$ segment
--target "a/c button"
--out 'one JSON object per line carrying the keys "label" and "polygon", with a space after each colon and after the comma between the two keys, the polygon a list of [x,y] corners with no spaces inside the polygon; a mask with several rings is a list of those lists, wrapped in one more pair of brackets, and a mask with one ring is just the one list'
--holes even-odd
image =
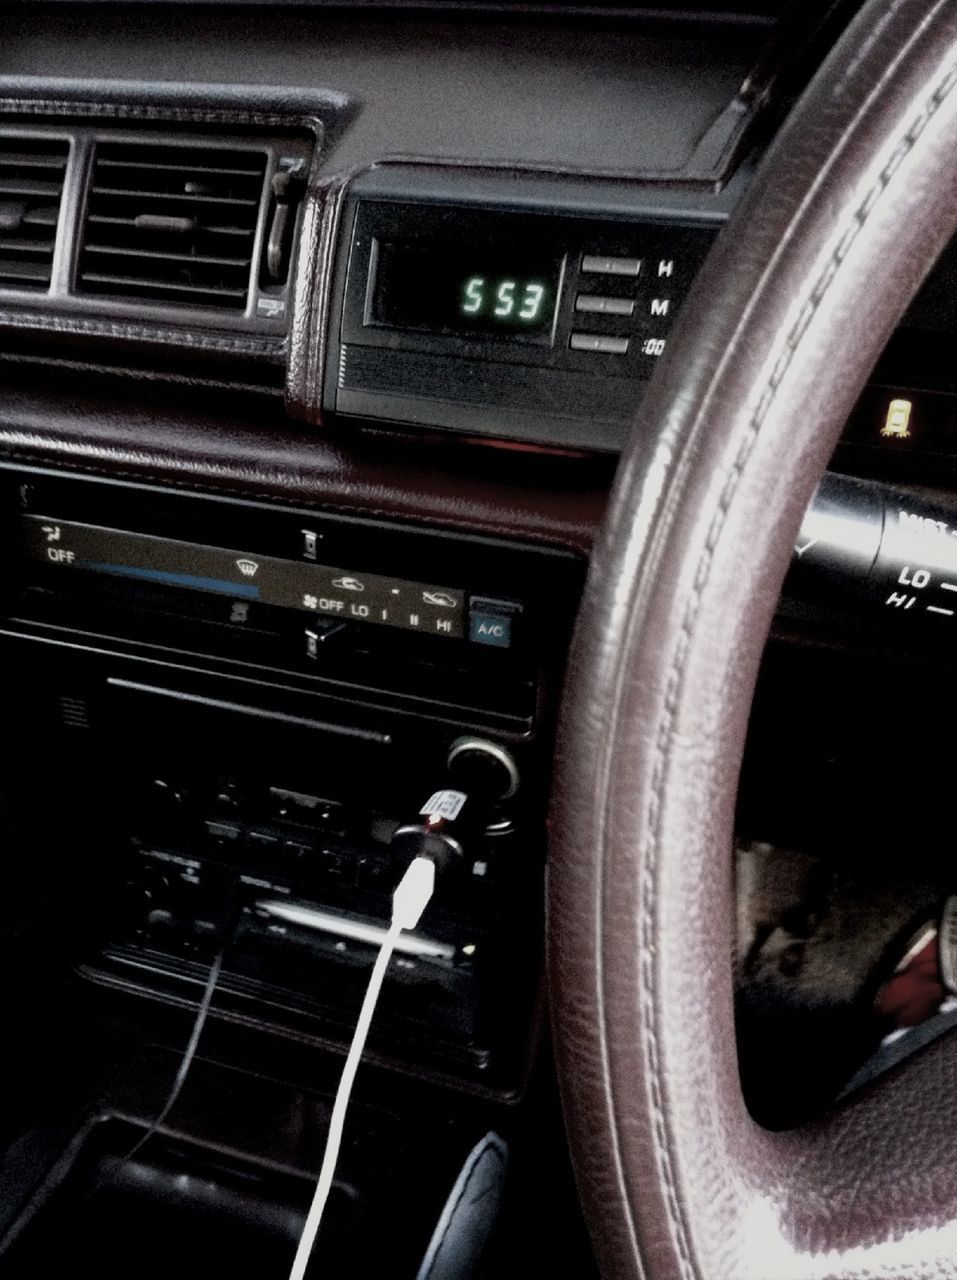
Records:
{"label": "a/c button", "polygon": [[472,611],[471,615],[470,638],[473,642],[498,647],[509,647],[511,643],[512,631],[512,617],[499,614]]}
{"label": "a/c button", "polygon": [[523,606],[517,601],[481,596],[471,596],[470,601],[470,638],[472,642],[494,647],[507,648],[511,646],[513,639],[515,618],[523,612]]}

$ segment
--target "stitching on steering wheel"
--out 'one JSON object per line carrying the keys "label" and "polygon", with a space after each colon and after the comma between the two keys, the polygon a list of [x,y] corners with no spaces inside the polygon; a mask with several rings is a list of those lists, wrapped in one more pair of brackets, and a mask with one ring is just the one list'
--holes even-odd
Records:
{"label": "stitching on steering wheel", "polygon": [[694,1280],[697,1274],[692,1247],[680,1208],[671,1147],[663,1103],[661,1054],[656,1027],[654,990],[652,980],[652,929],[656,894],[647,890],[656,888],[664,779],[668,758],[668,745],[694,627],[720,535],[745,468],[774,399],[813,318],[851,248],[902,163],[937,110],[957,85],[957,64],[946,72],[850,219],[850,223],[811,290],[767,382],[740,447],[709,531],[681,626],[680,637],[668,675],[662,727],[656,741],[648,816],[651,836],[642,897],[640,940],[640,986],[641,1022],[648,1048],[655,1152],[666,1192],[665,1200],[683,1278]]}

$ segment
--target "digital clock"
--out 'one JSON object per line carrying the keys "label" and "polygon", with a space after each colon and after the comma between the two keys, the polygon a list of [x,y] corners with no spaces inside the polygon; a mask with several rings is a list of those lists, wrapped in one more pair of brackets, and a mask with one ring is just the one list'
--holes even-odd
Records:
{"label": "digital clock", "polygon": [[535,248],[506,245],[500,249],[489,246],[397,243],[377,244],[371,321],[391,327],[443,334],[476,334],[550,342],[560,288],[562,258]]}
{"label": "digital clock", "polygon": [[547,316],[549,289],[547,281],[489,277],[474,274],[463,283],[460,295],[460,311],[464,315],[476,318],[485,317],[504,325],[519,327],[536,327]]}
{"label": "digital clock", "polygon": [[656,193],[647,203],[615,195],[615,209],[591,209],[591,185],[468,170],[383,166],[357,177],[340,211],[341,238],[330,284],[320,420],[347,419],[424,427],[575,449],[616,451],[627,436],[643,385],[665,352],[685,292],[710,247],[723,214],[695,222],[698,196]]}

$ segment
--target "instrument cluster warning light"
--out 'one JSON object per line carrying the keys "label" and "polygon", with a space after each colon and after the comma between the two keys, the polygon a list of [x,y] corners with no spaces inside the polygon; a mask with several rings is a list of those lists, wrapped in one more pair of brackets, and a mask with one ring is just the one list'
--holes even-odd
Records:
{"label": "instrument cluster warning light", "polygon": [[913,407],[913,401],[902,398],[895,398],[890,401],[882,428],[880,433],[882,438],[908,439],[912,436],[910,426]]}

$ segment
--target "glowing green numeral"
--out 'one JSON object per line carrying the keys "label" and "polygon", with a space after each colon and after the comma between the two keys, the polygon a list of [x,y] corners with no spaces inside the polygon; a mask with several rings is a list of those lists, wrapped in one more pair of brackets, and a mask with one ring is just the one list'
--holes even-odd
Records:
{"label": "glowing green numeral", "polygon": [[488,304],[493,304],[492,315],[498,320],[531,324],[540,320],[545,301],[546,285],[535,282],[522,282],[511,279],[492,280],[486,293],[486,277],[474,276],[465,283],[460,308],[462,313],[476,316],[482,313]]}
{"label": "glowing green numeral", "polygon": [[514,294],[516,287],[515,281],[504,281],[499,287],[496,295],[498,302],[493,313],[498,317],[503,318],[507,317],[512,313],[514,306]]}
{"label": "glowing green numeral", "polygon": [[543,285],[534,283],[526,284],[522,308],[519,312],[519,318],[524,321],[529,322],[538,319],[541,308],[545,290]]}
{"label": "glowing green numeral", "polygon": [[484,300],[483,287],[485,282],[483,277],[474,277],[467,282],[465,290],[466,301],[463,302],[461,309],[464,313],[475,314],[481,310]]}

